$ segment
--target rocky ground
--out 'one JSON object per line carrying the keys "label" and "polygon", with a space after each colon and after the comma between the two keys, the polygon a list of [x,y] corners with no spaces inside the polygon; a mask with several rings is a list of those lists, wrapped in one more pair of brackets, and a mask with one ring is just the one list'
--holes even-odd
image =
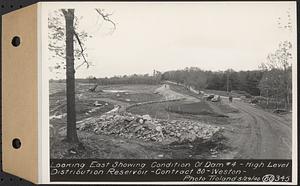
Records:
{"label": "rocky ground", "polygon": [[115,135],[130,139],[132,138],[141,140],[146,141],[150,141],[161,142],[165,144],[176,142],[182,142],[187,141],[192,142],[198,138],[204,140],[212,138],[215,133],[221,132],[222,128],[220,127],[209,125],[199,122],[188,120],[170,120],[154,119],[147,115],[138,115],[125,112],[121,113],[114,113],[104,114],[97,118],[93,118],[82,122],[78,125],[79,129],[85,131],[92,131],[96,134]]}

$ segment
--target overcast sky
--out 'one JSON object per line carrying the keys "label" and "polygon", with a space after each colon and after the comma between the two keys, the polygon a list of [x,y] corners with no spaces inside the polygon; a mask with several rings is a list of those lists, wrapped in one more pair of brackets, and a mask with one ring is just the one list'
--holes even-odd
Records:
{"label": "overcast sky", "polygon": [[[267,55],[278,47],[279,42],[285,40],[296,41],[295,33],[296,33],[295,3],[282,3],[278,2],[272,3],[200,3],[85,3],[79,5],[60,3],[52,4],[51,8],[74,7],[76,16],[82,17],[79,27],[94,36],[86,42],[88,59],[94,65],[87,70],[84,66],[77,71],[76,77],[86,77],[92,75],[98,77],[108,77],[116,75],[152,73],[154,69],[162,71],[181,69],[188,67],[198,67],[205,70],[225,70],[229,68],[236,70],[249,70],[258,69],[259,64],[265,61]],[[117,23],[117,28],[113,34],[109,34],[111,25],[102,21],[93,8],[102,8],[113,13],[112,19]],[[278,17],[281,17],[280,25],[286,25],[288,21],[287,11],[291,11],[292,30],[278,28]]]}

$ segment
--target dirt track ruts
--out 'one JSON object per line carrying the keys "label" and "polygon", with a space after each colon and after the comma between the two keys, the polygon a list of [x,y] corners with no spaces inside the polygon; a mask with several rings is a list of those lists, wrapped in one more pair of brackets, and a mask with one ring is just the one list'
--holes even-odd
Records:
{"label": "dirt track ruts", "polygon": [[239,141],[236,142],[237,152],[234,158],[251,159],[287,159],[291,158],[292,150],[291,152],[292,142],[292,128],[291,124],[284,120],[280,117],[273,114],[254,107],[250,104],[240,101],[236,101],[231,105],[238,109],[243,114],[242,121],[240,124],[245,130]]}

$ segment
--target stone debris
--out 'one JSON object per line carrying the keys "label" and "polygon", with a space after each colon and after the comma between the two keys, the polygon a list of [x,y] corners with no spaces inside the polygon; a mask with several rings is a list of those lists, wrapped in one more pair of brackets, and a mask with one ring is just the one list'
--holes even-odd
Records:
{"label": "stone debris", "polygon": [[49,117],[50,120],[55,119],[61,119],[67,116],[67,114],[65,113],[63,114],[57,115],[53,115]]}
{"label": "stone debris", "polygon": [[77,154],[78,153],[74,150],[69,150],[69,153],[75,155],[73,154]]}
{"label": "stone debris", "polygon": [[151,115],[144,115],[143,114],[142,119],[146,121],[151,121],[153,119],[149,116]]}
{"label": "stone debris", "polygon": [[101,103],[100,104],[98,100],[94,102],[94,106],[98,107],[103,105]]}
{"label": "stone debris", "polygon": [[171,143],[177,141],[181,142],[186,141],[192,142],[198,138],[206,140],[212,138],[214,134],[222,130],[222,128],[202,123],[197,121],[187,120],[172,120],[154,119],[149,115],[139,115],[133,114],[126,112],[121,113],[115,112],[109,112],[91,120],[86,120],[83,122],[77,124],[77,128],[80,130],[87,130],[92,131],[97,134],[115,135],[130,139],[130,138],[139,139],[145,141],[153,141],[158,142]]}
{"label": "stone debris", "polygon": [[163,154],[159,154],[158,156],[159,158],[163,158],[165,156]]}

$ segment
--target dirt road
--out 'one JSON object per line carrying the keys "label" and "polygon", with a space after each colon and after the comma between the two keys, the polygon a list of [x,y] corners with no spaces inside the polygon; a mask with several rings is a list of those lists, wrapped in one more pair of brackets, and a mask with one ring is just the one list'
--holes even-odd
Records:
{"label": "dirt road", "polygon": [[[234,158],[243,159],[290,159],[292,155],[292,123],[287,121],[282,117],[271,113],[244,102],[239,99],[235,99],[233,103],[229,103],[228,97],[225,97],[222,102],[240,111],[241,113],[229,114],[233,122],[229,125],[225,125],[225,130],[224,134],[228,140],[227,144],[228,146],[226,153],[222,152],[217,156],[220,158],[225,158],[230,159]],[[191,96],[180,94],[183,96],[189,97]]]}
{"label": "dirt road", "polygon": [[232,157],[228,156],[228,158],[255,159],[286,159],[291,158],[292,136],[292,124],[288,122],[281,117],[254,107],[250,104],[239,101],[235,101],[230,105],[241,111],[240,112],[241,118],[240,122],[234,123],[232,129],[231,134],[227,133],[229,139],[229,143],[232,148],[231,155]]}
{"label": "dirt road", "polygon": [[200,101],[197,98],[187,95],[179,93],[180,92],[176,92],[170,89],[170,85],[166,84],[163,85],[155,90],[155,92],[160,94],[165,97],[166,100],[183,99],[185,99],[185,101],[190,102],[195,102]]}

